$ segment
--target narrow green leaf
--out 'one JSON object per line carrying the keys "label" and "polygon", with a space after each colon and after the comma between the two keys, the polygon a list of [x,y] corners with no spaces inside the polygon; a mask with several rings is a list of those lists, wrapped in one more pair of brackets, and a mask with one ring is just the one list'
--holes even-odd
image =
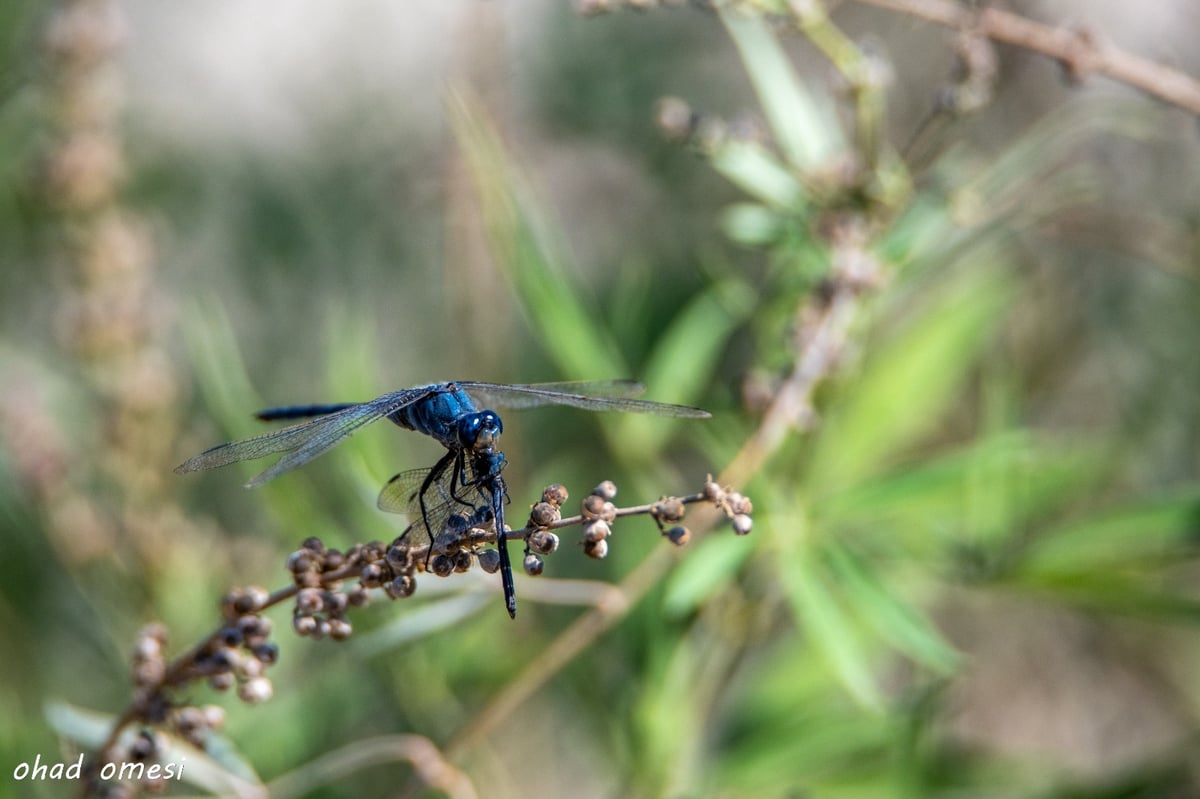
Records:
{"label": "narrow green leaf", "polygon": [[1007,282],[980,263],[940,289],[914,321],[877,346],[857,379],[846,384],[832,406],[814,446],[811,468],[813,494],[821,496],[843,489],[882,469],[894,455],[940,423],[944,409],[953,401],[961,382],[981,352],[1008,297]]}
{"label": "narrow green leaf", "polygon": [[[870,661],[859,637],[854,620],[844,612],[803,544],[799,543],[778,561],[781,582],[798,622],[817,650],[824,655],[840,682],[860,705],[875,710],[883,709],[883,698],[871,670]],[[793,530],[785,535],[796,536]]]}
{"label": "narrow green leaf", "polygon": [[710,157],[710,161],[715,171],[752,196],[774,208],[798,211],[803,207],[804,191],[797,178],[766,149],[752,142],[728,141],[717,147]]}
{"label": "narrow green leaf", "polygon": [[728,207],[722,212],[721,223],[722,229],[729,238],[737,243],[749,246],[765,246],[774,243],[783,233],[783,224],[780,216],[770,209],[762,205],[754,203],[738,203]]}
{"label": "narrow green leaf", "polygon": [[819,103],[802,84],[777,39],[759,16],[733,9],[727,3],[716,6],[721,19],[734,42],[755,89],[774,136],[788,160],[803,171],[815,170],[844,148],[836,119],[828,110],[828,103]]}
{"label": "narrow green leaf", "polygon": [[549,250],[545,228],[534,215],[534,206],[526,198],[526,193],[496,131],[478,102],[461,90],[453,93],[449,110],[452,126],[476,185],[492,254],[515,290],[521,308],[561,372],[568,377],[593,378],[598,375],[624,377],[627,371],[616,347],[580,293],[570,273],[563,266],[562,254]]}
{"label": "narrow green leaf", "polygon": [[1093,571],[1104,571],[1116,566],[1126,566],[1140,560],[1181,556],[1198,548],[1197,532],[1200,528],[1200,495],[1186,495],[1142,502],[1068,524],[1040,535],[1028,551],[1020,569],[1022,575],[1046,577],[1056,574],[1081,574]]}
{"label": "narrow green leaf", "polygon": [[732,535],[718,533],[707,536],[688,552],[675,568],[668,579],[664,593],[663,606],[667,615],[673,618],[679,618],[692,612],[711,597],[721,591],[731,582],[753,550],[745,539]]}
{"label": "narrow green leaf", "polygon": [[828,543],[825,550],[847,602],[856,606],[860,616],[886,641],[907,656],[944,676],[954,673],[959,664],[959,656],[955,649],[946,642],[928,618],[885,587],[867,563],[836,543]]}

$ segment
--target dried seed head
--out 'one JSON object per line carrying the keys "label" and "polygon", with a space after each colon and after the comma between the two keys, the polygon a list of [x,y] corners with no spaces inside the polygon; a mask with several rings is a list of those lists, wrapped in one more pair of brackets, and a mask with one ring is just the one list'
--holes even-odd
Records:
{"label": "dried seed head", "polygon": [[651,516],[661,523],[673,524],[683,520],[685,513],[685,505],[681,499],[674,497],[664,497],[651,506]]}
{"label": "dried seed head", "polygon": [[386,562],[394,567],[403,567],[407,564],[408,556],[408,550],[406,546],[394,545],[388,548],[386,555]]}
{"label": "dried seed head", "polygon": [[454,565],[454,571],[458,573],[464,573],[470,570],[472,562],[472,555],[470,551],[466,550],[459,550],[452,558]]}
{"label": "dried seed head", "polygon": [[485,572],[490,574],[494,573],[499,569],[500,561],[500,555],[498,551],[494,549],[485,549],[478,552],[477,556],[480,566]]}
{"label": "dried seed head", "polygon": [[303,588],[296,594],[295,612],[300,615],[311,616],[319,612],[324,609],[323,593],[320,589],[312,588]]}
{"label": "dried seed head", "polygon": [[594,542],[606,539],[611,533],[611,528],[608,522],[601,519],[596,519],[585,524],[583,529],[585,541]]}
{"label": "dried seed head", "polygon": [[725,497],[725,491],[718,483],[712,480],[710,476],[703,489],[703,494],[706,500],[715,503],[720,503],[724,501]]}
{"label": "dried seed head", "polygon": [[361,585],[365,588],[372,588],[380,585],[383,574],[383,568],[377,563],[369,563],[363,567],[360,577]]}
{"label": "dried seed head", "polygon": [[606,539],[600,539],[595,541],[587,540],[584,541],[584,553],[589,557],[595,559],[602,559],[606,557],[608,553],[608,543]]}
{"label": "dried seed head", "polygon": [[664,534],[674,545],[679,546],[685,545],[690,541],[691,534],[687,527],[679,526],[675,526],[664,532]]}
{"label": "dried seed head", "polygon": [[738,515],[748,515],[752,513],[753,509],[751,500],[747,497],[737,492],[730,492],[726,497],[726,502],[731,514]]}
{"label": "dried seed head", "polygon": [[228,672],[221,672],[210,676],[208,681],[211,687],[218,691],[226,691],[234,686],[236,679],[232,673]]}
{"label": "dried seed head", "polygon": [[409,597],[415,592],[416,586],[416,581],[414,576],[410,574],[402,574],[390,581],[384,586],[386,594],[393,599],[400,599]]}
{"label": "dried seed head", "polygon": [[329,633],[331,638],[339,641],[347,639],[352,634],[352,625],[345,619],[341,617],[329,618]]}
{"label": "dried seed head", "polygon": [[610,501],[605,501],[601,509],[600,518],[609,523],[613,522],[617,517],[617,507]]}
{"label": "dried seed head", "polygon": [[264,668],[262,661],[254,657],[240,659],[238,665],[237,673],[244,678],[254,678],[262,675]]}
{"label": "dried seed head", "polygon": [[556,505],[544,501],[535,504],[532,508],[530,516],[530,522],[533,526],[540,527],[547,527],[561,519],[561,513],[560,508]]}
{"label": "dried seed head", "polygon": [[253,656],[265,665],[273,665],[278,660],[278,646],[272,643],[264,643],[254,648],[252,651]]}
{"label": "dried seed head", "polygon": [[458,537],[470,527],[472,521],[471,514],[466,512],[458,512],[446,518],[444,534],[448,533],[454,538]]}
{"label": "dried seed head", "polygon": [[223,645],[227,647],[233,647],[240,646],[243,640],[242,632],[236,627],[227,627],[221,629],[218,634],[218,638]]}
{"label": "dried seed head", "polygon": [[317,626],[317,622],[316,618],[310,615],[295,615],[293,618],[293,626],[295,633],[301,636],[310,636],[315,633]]}
{"label": "dried seed head", "polygon": [[609,503],[601,496],[595,494],[591,494],[584,498],[581,504],[581,514],[585,520],[590,520],[600,518],[604,510],[604,506]]}
{"label": "dried seed head", "polygon": [[336,570],[345,564],[345,556],[339,550],[333,549],[329,549],[325,554],[323,562],[323,570],[327,572]]}
{"label": "dried seed head", "polygon": [[257,704],[269,700],[273,694],[273,688],[270,680],[264,677],[255,677],[244,682],[239,686],[238,695],[240,699],[250,704]]}
{"label": "dried seed head", "polygon": [[430,566],[432,572],[439,577],[448,577],[454,570],[454,563],[453,559],[445,555],[437,555],[432,560]]}
{"label": "dried seed head", "polygon": [[600,483],[593,489],[592,494],[601,497],[607,501],[613,500],[617,494],[617,488],[612,480],[605,480]]}
{"label": "dried seed head", "polygon": [[524,557],[523,566],[526,573],[531,576],[538,576],[542,574],[544,569],[544,561],[539,555],[530,553]]}
{"label": "dried seed head", "polygon": [[558,548],[559,542],[558,536],[553,533],[542,531],[536,531],[528,537],[527,542],[528,546],[535,552],[539,554],[551,554]]}
{"label": "dried seed head", "polygon": [[746,535],[751,532],[753,524],[750,516],[743,514],[739,514],[732,517],[731,523],[734,531],[737,535]]}
{"label": "dried seed head", "polygon": [[317,537],[308,537],[302,543],[302,548],[317,554],[323,553],[325,548],[321,540]]}
{"label": "dried seed head", "polygon": [[370,598],[369,592],[360,586],[356,586],[347,592],[349,604],[355,607],[364,607],[369,604]]}
{"label": "dried seed head", "polygon": [[542,496],[542,501],[560,508],[569,497],[566,487],[557,483],[546,487]]}
{"label": "dried seed head", "polygon": [[204,720],[205,726],[212,730],[219,730],[224,726],[226,715],[224,708],[218,705],[206,705],[201,710]]}

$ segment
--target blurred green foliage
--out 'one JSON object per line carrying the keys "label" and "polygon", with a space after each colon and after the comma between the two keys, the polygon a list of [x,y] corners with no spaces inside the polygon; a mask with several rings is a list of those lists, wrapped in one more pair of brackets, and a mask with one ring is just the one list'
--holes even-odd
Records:
{"label": "blurred green foliage", "polygon": [[[296,639],[277,610],[275,698],[253,709],[228,701],[229,725],[208,755],[192,752],[198,789],[271,779],[399,731],[450,743],[523,675],[539,678],[539,691],[455,760],[483,795],[791,797],[1177,797],[1200,791],[1190,746],[1200,728],[1195,682],[1200,453],[1195,266],[1196,205],[1174,205],[1171,160],[1143,185],[1123,186],[1105,158],[1153,161],[1164,147],[1195,156],[1198,143],[1166,141],[1169,113],[1130,99],[1072,103],[988,139],[959,120],[929,169],[908,164],[884,115],[889,88],[862,85],[839,97],[761,17],[726,10],[671,25],[669,12],[588,19],[553,12],[537,59],[523,61],[545,134],[596,142],[623,154],[654,199],[634,230],[604,228],[613,205],[558,206],[533,174],[543,154],[500,132],[499,110],[461,83],[447,92],[445,131],[348,97],[312,119],[304,143],[270,152],[233,142],[176,143],[134,113],[124,129],[131,172],[123,203],[155,229],[157,279],[172,308],[160,344],[172,357],[182,406],[170,457],[254,432],[253,409],[291,402],[356,400],[428,380],[641,379],[655,400],[703,405],[715,414],[705,423],[539,411],[505,416],[513,517],[554,480],[580,497],[603,478],[616,480],[622,505],[693,491],[730,463],[750,464],[736,486],[754,499],[755,532],[739,539],[720,526],[670,557],[648,519],[622,520],[607,561],[588,562],[565,540],[539,583],[517,577],[522,615],[510,624],[482,579],[423,580],[415,598],[356,611],[348,644]],[[0,323],[0,625],[0,775],[22,761],[96,744],[128,693],[127,647],[142,623],[163,620],[177,652],[212,629],[220,596],[236,584],[286,584],[285,555],[310,534],[337,546],[394,536],[403,523],[375,512],[374,495],[392,472],[431,461],[435,446],[388,429],[358,435],[326,457],[249,495],[225,472],[164,482],[153,521],[105,454],[112,421],[94,375],[54,335],[72,281],[60,247],[72,226],[34,196],[32,142],[54,127],[54,107],[32,76],[0,84],[0,142],[12,142],[0,173],[5,322]],[[664,563],[653,588],[563,668],[538,663],[604,586],[553,580],[620,582],[635,568]],[[806,356],[803,332],[829,292],[850,311],[812,382],[810,415],[792,418],[774,444],[757,437]],[[740,113],[755,100],[763,122],[750,134],[704,111],[687,148],[663,144],[649,124],[655,98],[683,90],[690,102]],[[323,764],[305,796],[391,795],[404,788],[411,769],[388,758],[347,772]],[[618,263],[575,259],[573,243],[592,225],[617,238]],[[39,457],[93,507],[89,517],[42,488]],[[831,265],[848,254],[879,270],[850,292]],[[29,36],[0,39],[5,65],[37,61]],[[59,787],[3,781],[0,794],[57,796]],[[870,159],[859,151],[871,126],[888,134]],[[847,248],[830,231],[849,220],[862,237]],[[37,19],[30,4],[13,4],[3,14]],[[189,701],[216,701],[198,686]]]}

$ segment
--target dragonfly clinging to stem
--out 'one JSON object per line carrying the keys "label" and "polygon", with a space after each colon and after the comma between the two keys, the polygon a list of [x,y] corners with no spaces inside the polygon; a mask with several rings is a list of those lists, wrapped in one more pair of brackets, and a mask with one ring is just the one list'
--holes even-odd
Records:
{"label": "dragonfly clinging to stem", "polygon": [[504,532],[503,507],[507,492],[501,474],[506,458],[496,447],[504,427],[500,415],[486,406],[520,409],[548,405],[568,406],[594,411],[634,412],[685,418],[707,418],[711,414],[699,408],[636,399],[643,386],[627,381],[568,382],[532,384],[499,384],[470,381],[458,381],[425,385],[385,394],[367,402],[277,407],[256,414],[264,421],[309,419],[301,423],[249,438],[218,445],[185,461],[174,471],[184,473],[205,470],[275,454],[284,454],[277,462],[250,480],[246,487],[255,487],[316,458],[367,424],[386,417],[399,426],[433,437],[448,450],[423,476],[415,495],[425,531],[433,531],[430,493],[439,490],[465,505],[471,504],[457,492],[474,489],[491,506],[501,560],[500,568],[508,613],[515,616],[516,601]]}

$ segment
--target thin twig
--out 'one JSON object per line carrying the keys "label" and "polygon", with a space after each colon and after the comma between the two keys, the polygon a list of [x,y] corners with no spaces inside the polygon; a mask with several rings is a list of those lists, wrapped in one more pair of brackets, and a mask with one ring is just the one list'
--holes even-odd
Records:
{"label": "thin twig", "polygon": [[990,8],[974,12],[950,0],[855,0],[859,3],[897,12],[956,29],[966,29],[996,41],[1046,55],[1062,63],[1073,79],[1081,79],[1094,72],[1130,86],[1195,114],[1200,114],[1200,81],[1182,72],[1099,41],[1086,30],[1047,25],[1008,11]]}

